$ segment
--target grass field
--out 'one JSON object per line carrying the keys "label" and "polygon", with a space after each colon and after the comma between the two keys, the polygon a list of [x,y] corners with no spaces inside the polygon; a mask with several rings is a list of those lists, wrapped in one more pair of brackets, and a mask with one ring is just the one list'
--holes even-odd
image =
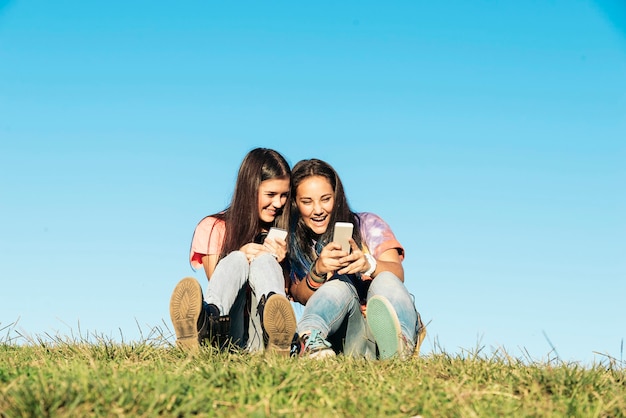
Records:
{"label": "grass field", "polygon": [[138,343],[117,343],[105,338],[39,338],[19,343],[7,337],[0,344],[0,417],[124,417],[183,416],[322,417],[328,416],[467,417],[537,416],[560,417],[626,417],[626,375],[622,362],[608,358],[603,363],[588,367],[551,360],[539,363],[513,358],[501,351],[484,356],[479,349],[452,355],[444,352],[428,354],[408,361],[368,361],[339,357],[322,360],[282,358],[259,355],[219,353],[204,347],[198,355],[190,356],[173,347],[170,340],[157,333]]}

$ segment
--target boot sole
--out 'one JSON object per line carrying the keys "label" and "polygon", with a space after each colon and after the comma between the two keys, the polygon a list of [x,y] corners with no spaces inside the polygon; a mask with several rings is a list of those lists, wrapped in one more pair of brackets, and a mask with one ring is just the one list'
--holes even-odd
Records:
{"label": "boot sole", "polygon": [[284,296],[276,294],[268,299],[264,308],[263,315],[263,326],[268,335],[267,351],[273,353],[285,356],[289,356],[291,345],[296,329],[296,320],[294,311],[288,299]]}
{"label": "boot sole", "polygon": [[182,349],[188,351],[195,351],[199,349],[198,333],[197,326],[198,319],[202,310],[203,302],[202,290],[200,285],[195,278],[187,277],[178,282],[171,296],[169,308],[171,320],[177,337],[176,342],[177,346]]}
{"label": "boot sole", "polygon": [[388,359],[397,355],[401,356],[401,339],[402,337],[400,324],[395,310],[387,298],[377,295],[370,298],[367,304],[367,323],[373,335],[377,345],[380,359]]}

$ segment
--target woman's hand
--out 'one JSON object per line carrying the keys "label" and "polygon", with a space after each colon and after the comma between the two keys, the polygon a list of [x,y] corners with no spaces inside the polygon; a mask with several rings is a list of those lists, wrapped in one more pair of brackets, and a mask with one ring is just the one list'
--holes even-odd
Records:
{"label": "woman's hand", "polygon": [[263,247],[271,254],[276,258],[279,263],[283,261],[286,257],[287,251],[287,246],[286,241],[278,237],[276,238],[266,238],[264,242]]}
{"label": "woman's hand", "polygon": [[264,253],[272,254],[276,258],[278,262],[282,262],[286,258],[287,250],[286,241],[279,238],[274,239],[270,238],[265,240],[263,244],[249,243],[244,245],[240,249],[247,257],[249,264],[257,257]]}
{"label": "woman's hand", "polygon": [[244,253],[249,263],[250,263],[258,256],[267,251],[263,245],[254,243],[248,243],[241,247],[240,251]]}
{"label": "woman's hand", "polygon": [[346,252],[341,250],[341,246],[339,243],[331,242],[323,248],[314,265],[315,272],[324,275],[337,272],[341,269],[346,267],[349,263],[341,260],[350,255]]}
{"label": "woman's hand", "polygon": [[339,259],[339,264],[340,262],[342,268],[336,272],[341,275],[346,274],[353,274],[366,272],[370,266],[368,261],[363,252],[357,245],[355,241],[351,237],[350,239],[351,253],[344,256]]}

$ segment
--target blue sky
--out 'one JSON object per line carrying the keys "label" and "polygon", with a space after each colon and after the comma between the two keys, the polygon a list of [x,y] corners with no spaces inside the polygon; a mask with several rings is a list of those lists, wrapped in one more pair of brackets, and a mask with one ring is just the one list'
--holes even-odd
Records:
{"label": "blue sky", "polygon": [[245,153],[258,145],[282,151],[292,165],[304,158],[324,158],[340,172],[353,210],[375,212],[387,220],[406,249],[406,283],[430,328],[423,352],[505,351],[516,357],[538,360],[558,358],[588,364],[611,356],[620,360],[625,335],[626,244],[626,5],[618,0],[505,2],[465,1],[228,2],[190,1],[175,5],[159,1],[57,2],[0,0],[0,339],[86,336],[138,341],[158,326],[173,343],[167,303],[177,280],[188,275],[206,281],[202,272],[192,272],[188,262],[189,243],[196,223],[205,215],[224,208],[230,198],[237,169]]}

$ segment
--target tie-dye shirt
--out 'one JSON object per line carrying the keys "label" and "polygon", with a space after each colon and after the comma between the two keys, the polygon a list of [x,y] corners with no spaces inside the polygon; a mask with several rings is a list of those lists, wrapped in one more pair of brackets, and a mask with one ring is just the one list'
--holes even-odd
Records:
{"label": "tie-dye shirt", "polygon": [[380,217],[374,213],[364,212],[358,213],[360,221],[360,231],[365,247],[363,252],[368,252],[378,259],[385,251],[391,249],[397,249],[402,262],[404,258],[404,249],[396,238],[388,224]]}

